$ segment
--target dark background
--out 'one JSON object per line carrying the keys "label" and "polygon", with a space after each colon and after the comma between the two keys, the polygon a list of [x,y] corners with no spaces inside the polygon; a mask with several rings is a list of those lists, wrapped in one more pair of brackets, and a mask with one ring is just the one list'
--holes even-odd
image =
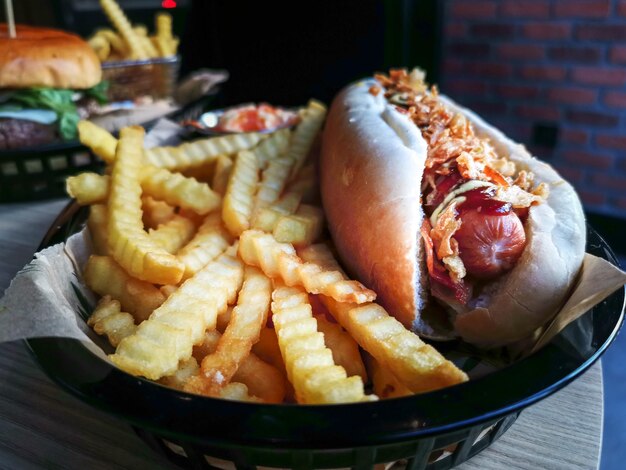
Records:
{"label": "dark background", "polygon": [[[182,56],[181,76],[200,68],[219,68],[229,70],[230,78],[219,95],[217,104],[231,104],[252,101],[266,101],[274,104],[301,105],[311,97],[328,103],[341,87],[358,78],[393,67],[418,64],[427,70],[430,81],[438,82],[439,44],[438,35],[441,3],[434,0],[391,0],[335,1],[327,0],[294,2],[276,1],[176,0],[176,8],[168,10],[174,17],[174,31],[181,39],[180,51]],[[97,0],[13,0],[17,21],[33,25],[60,27],[87,37],[98,28],[110,26]],[[117,0],[131,22],[144,24],[152,30],[155,11],[161,9],[161,0]],[[1,8],[0,19],[5,14]]]}
{"label": "dark background", "polygon": [[[183,73],[203,67],[224,68],[232,75],[224,88],[222,98],[227,102],[268,101],[275,104],[298,105],[313,97],[328,103],[341,87],[356,79],[406,62],[419,63],[429,68],[432,75],[436,75],[436,23],[431,20],[437,16],[426,12],[436,8],[436,1],[425,2],[366,0],[360,2],[314,1],[298,2],[296,11],[294,2],[229,2],[209,0],[192,2],[182,43]],[[404,35],[422,37],[419,47],[409,47],[415,42],[402,40]],[[418,17],[428,20],[419,22]]]}
{"label": "dark background", "polygon": [[271,2],[252,2],[243,6],[238,2],[209,1],[193,2],[183,40],[183,72],[204,67],[224,68],[230,72],[230,78],[224,90],[224,98],[233,103],[251,101],[268,101],[275,104],[296,105],[305,103],[311,96],[327,102],[342,84],[347,83],[372,70],[381,69],[384,63],[384,11],[383,2],[368,0],[360,3],[357,16],[354,6],[346,2],[302,2],[297,12],[293,7]]}

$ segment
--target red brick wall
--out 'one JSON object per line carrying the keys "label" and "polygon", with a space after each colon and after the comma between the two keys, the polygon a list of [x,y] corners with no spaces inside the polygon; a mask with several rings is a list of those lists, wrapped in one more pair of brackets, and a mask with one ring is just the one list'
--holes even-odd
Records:
{"label": "red brick wall", "polygon": [[[459,102],[472,108],[553,165],[576,187],[587,209],[626,218],[626,0],[447,0],[445,4],[440,89]],[[536,124],[558,127],[557,140],[553,148],[534,145]]]}

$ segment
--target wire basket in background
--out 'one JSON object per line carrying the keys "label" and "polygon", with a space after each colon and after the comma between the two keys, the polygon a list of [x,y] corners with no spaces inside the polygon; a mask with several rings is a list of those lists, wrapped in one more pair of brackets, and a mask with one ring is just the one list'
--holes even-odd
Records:
{"label": "wire basket in background", "polygon": [[155,99],[167,98],[173,96],[176,85],[181,59],[177,56],[159,58],[137,61],[102,62],[103,79],[109,82],[108,96],[110,101],[119,101],[132,100],[140,97],[149,96]]}

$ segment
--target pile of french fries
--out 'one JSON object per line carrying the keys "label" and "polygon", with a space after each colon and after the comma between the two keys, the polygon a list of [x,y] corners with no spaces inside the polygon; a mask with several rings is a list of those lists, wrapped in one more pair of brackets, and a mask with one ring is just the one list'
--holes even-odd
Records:
{"label": "pile of french fries", "polygon": [[132,126],[121,130],[119,139],[86,120],[77,125],[81,141],[108,164],[105,174],[86,173],[67,179],[67,191],[79,204],[91,206],[87,223],[93,243],[93,253],[83,271],[84,282],[101,298],[88,323],[116,349],[109,359],[122,370],[187,392],[221,398],[272,403],[320,404],[370,401],[432,390],[467,380],[466,375],[375,303],[376,294],[357,281],[347,279],[324,237],[324,215],[317,198],[316,144],[327,109],[314,100],[300,110],[300,122],[294,129],[282,129],[270,134],[248,133],[205,138],[177,146],[144,149],[144,129]]}
{"label": "pile of french fries", "polygon": [[88,43],[102,62],[109,61],[144,60],[155,58],[176,56],[179,40],[173,35],[171,15],[165,12],[160,12],[155,15],[155,34],[150,36],[147,27],[141,24],[132,25],[128,18],[115,0],[100,0],[101,6],[114,28],[114,29],[105,28],[97,30],[92,37],[88,39]]}

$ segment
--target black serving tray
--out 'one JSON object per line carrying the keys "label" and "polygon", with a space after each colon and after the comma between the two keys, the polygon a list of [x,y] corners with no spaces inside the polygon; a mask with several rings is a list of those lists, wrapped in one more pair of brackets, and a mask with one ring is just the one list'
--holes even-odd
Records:
{"label": "black serving tray", "polygon": [[[406,459],[407,469],[448,469],[466,460],[491,444],[514,422],[521,410],[559,390],[586,371],[605,351],[617,335],[624,318],[625,291],[620,289],[568,326],[545,347],[530,356],[483,377],[438,391],[369,403],[312,406],[255,404],[222,400],[188,394],[127,374],[90,352],[82,342],[70,339],[44,338],[27,340],[27,344],[44,371],[65,390],[98,409],[112,414],[128,422],[146,442],[174,463],[189,468],[213,468],[205,456],[231,461],[237,468],[246,469],[258,466],[290,468],[373,468],[374,464]],[[40,249],[62,241],[83,226],[87,212],[72,203],[63,211],[42,242]],[[612,251],[593,228],[588,227],[588,252],[618,264]]]}

